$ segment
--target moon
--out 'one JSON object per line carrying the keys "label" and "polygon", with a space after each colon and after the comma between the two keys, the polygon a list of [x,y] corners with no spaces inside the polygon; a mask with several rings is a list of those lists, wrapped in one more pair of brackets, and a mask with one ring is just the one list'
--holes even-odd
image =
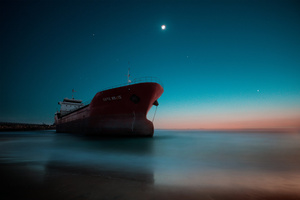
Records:
{"label": "moon", "polygon": [[165,24],[164,26],[163,24],[161,27],[162,30],[165,30],[166,28]]}

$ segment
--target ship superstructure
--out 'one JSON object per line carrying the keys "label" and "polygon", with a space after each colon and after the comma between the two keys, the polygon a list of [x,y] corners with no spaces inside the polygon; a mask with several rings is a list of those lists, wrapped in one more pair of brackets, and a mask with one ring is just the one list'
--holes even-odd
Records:
{"label": "ship superstructure", "polygon": [[82,100],[77,100],[73,98],[72,99],[64,98],[65,99],[61,102],[59,102],[57,103],[61,106],[60,110],[60,114],[63,115],[67,114],[84,106],[84,103],[83,105]]}

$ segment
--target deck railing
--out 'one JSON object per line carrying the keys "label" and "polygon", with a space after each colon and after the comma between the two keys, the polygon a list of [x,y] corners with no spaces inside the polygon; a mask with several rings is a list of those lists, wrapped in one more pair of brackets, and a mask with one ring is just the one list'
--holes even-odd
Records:
{"label": "deck railing", "polygon": [[101,91],[103,91],[115,88],[124,86],[129,85],[140,83],[151,82],[157,83],[161,85],[163,88],[163,85],[161,81],[156,77],[149,77],[151,76],[147,77],[136,78],[128,83],[125,83],[116,85],[102,89]]}
{"label": "deck railing", "polygon": [[163,86],[162,81],[156,77],[149,77],[151,76],[147,77],[135,78],[132,82],[132,84],[146,82],[154,82],[160,84],[162,86]]}

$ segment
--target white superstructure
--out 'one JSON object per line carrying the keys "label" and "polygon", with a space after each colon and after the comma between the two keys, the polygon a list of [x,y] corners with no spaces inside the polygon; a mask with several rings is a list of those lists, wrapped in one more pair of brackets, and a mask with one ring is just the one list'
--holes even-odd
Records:
{"label": "white superstructure", "polygon": [[60,112],[61,115],[64,115],[72,111],[80,108],[84,106],[84,105],[81,100],[72,99],[64,98],[65,99],[61,102],[58,102],[59,105],[61,105]]}

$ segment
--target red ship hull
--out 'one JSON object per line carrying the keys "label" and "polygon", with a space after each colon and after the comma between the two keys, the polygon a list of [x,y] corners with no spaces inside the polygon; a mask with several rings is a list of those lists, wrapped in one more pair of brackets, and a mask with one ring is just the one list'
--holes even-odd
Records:
{"label": "red ship hull", "polygon": [[57,132],[78,133],[83,133],[87,135],[130,136],[153,136],[154,130],[153,123],[146,118],[148,112],[153,105],[162,94],[164,90],[160,84],[153,82],[142,83],[132,84],[99,92],[94,97],[90,104],[72,112],[60,117],[55,116],[56,130]]}

